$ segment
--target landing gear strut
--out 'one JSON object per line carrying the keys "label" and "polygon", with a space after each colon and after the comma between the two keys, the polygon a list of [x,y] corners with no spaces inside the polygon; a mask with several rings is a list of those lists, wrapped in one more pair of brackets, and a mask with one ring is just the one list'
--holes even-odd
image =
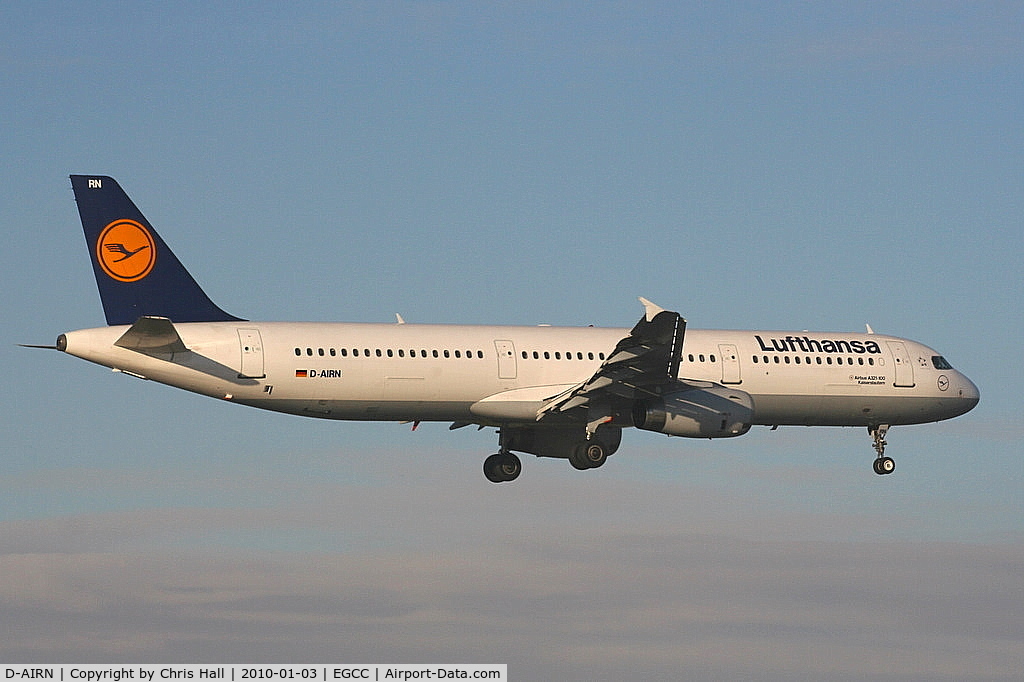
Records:
{"label": "landing gear strut", "polygon": [[869,432],[873,439],[873,446],[877,454],[877,456],[873,464],[873,468],[876,474],[883,475],[891,474],[895,468],[895,463],[892,458],[884,455],[884,449],[887,444],[885,437],[889,428],[888,424],[882,424],[868,428]]}

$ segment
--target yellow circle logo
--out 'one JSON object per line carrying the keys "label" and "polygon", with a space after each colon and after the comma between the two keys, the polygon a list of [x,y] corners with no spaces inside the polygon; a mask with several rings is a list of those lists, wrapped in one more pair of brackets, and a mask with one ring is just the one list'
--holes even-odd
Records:
{"label": "yellow circle logo", "polygon": [[113,279],[123,282],[134,282],[142,279],[150,273],[155,265],[156,255],[155,241],[149,231],[138,222],[127,219],[121,219],[110,223],[102,231],[96,245],[96,256],[105,273]]}

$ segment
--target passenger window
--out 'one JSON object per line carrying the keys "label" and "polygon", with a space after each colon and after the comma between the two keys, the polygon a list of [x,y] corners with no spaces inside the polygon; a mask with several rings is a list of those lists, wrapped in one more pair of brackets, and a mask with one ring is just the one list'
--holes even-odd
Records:
{"label": "passenger window", "polygon": [[296,356],[301,356],[301,349],[297,347],[294,350]]}
{"label": "passenger window", "polygon": [[324,349],[323,348],[319,348],[318,351],[318,355],[322,357],[325,355]]}
{"label": "passenger window", "polygon": [[539,354],[537,351],[533,351],[532,355],[534,360],[539,359]]}
{"label": "passenger window", "polygon": [[313,354],[312,348],[307,347],[306,350],[307,357],[308,356],[312,356]]}
{"label": "passenger window", "polygon": [[450,358],[450,351],[446,349],[443,352],[444,359],[445,358]]}
{"label": "passenger window", "polygon": [[588,359],[590,360],[594,360],[594,356],[593,352],[588,352]]}

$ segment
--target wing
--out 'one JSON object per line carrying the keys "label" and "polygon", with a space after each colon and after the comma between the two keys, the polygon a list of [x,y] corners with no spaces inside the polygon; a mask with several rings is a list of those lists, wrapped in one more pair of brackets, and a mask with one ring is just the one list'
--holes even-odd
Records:
{"label": "wing", "polygon": [[630,410],[634,401],[639,398],[660,395],[664,387],[676,382],[683,344],[685,321],[678,313],[665,310],[641,297],[646,312],[627,337],[619,341],[614,350],[590,378],[552,398],[538,412],[537,421],[573,411],[582,415],[585,409],[588,437],[602,424],[612,420],[616,414]]}

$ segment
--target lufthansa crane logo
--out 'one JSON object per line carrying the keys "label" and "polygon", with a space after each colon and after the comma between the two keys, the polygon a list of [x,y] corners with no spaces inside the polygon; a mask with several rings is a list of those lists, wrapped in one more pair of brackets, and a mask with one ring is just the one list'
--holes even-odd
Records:
{"label": "lufthansa crane logo", "polygon": [[155,242],[149,230],[137,221],[126,219],[120,219],[112,222],[103,229],[96,244],[96,258],[107,275],[120,282],[134,282],[145,278],[152,270],[156,261],[156,253]]}

